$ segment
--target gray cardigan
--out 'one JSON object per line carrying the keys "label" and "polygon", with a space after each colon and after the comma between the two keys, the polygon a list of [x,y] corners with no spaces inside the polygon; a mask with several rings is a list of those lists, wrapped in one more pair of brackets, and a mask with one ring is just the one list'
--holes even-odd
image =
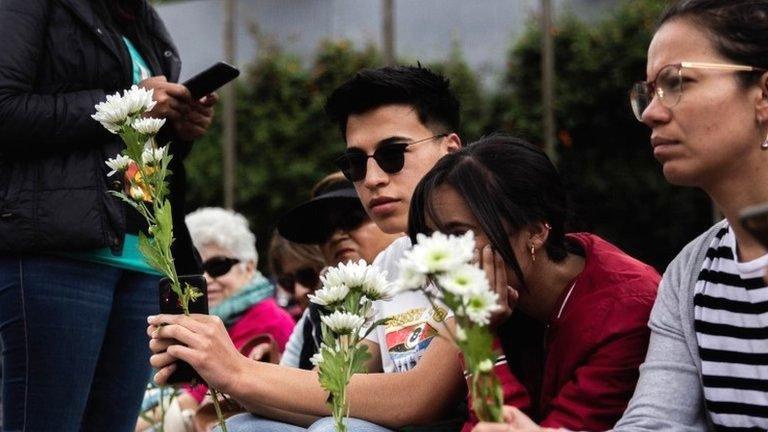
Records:
{"label": "gray cardigan", "polygon": [[702,431],[711,430],[711,420],[704,406],[703,387],[701,380],[701,363],[694,326],[694,287],[711,241],[718,231],[727,226],[727,221],[721,221],[687,245],[671,263],[664,274],[649,321],[651,336],[646,360],[640,368],[640,375],[636,390],[625,413],[613,430],[617,432],[662,431]]}

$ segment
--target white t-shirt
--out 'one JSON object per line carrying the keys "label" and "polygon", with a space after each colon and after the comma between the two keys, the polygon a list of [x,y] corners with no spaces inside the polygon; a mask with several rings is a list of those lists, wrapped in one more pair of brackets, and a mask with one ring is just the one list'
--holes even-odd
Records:
{"label": "white t-shirt", "polygon": [[[384,324],[379,326],[368,335],[367,339],[379,345],[381,356],[383,372],[402,372],[414,368],[433,339],[443,328],[445,319],[451,315],[449,310],[443,306],[434,309],[425,295],[421,292],[406,291],[387,301],[375,301],[376,321],[386,316],[390,319]],[[388,280],[395,283],[399,274],[399,263],[404,254],[411,246],[410,238],[406,236],[396,240],[375,259],[373,265],[388,272]]]}

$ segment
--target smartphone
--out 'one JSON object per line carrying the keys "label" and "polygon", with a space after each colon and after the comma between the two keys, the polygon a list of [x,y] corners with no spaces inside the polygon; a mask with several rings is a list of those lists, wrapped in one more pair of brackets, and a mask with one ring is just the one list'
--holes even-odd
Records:
{"label": "smartphone", "polygon": [[239,76],[240,71],[235,67],[223,62],[219,62],[189,79],[182,84],[189,89],[194,99],[198,99],[213,92],[227,83],[233,80]]}
{"label": "smartphone", "polygon": [[764,203],[757,205],[751,206],[744,209],[740,212],[739,217],[740,223],[744,229],[748,231],[765,249],[768,249],[768,203]]}
{"label": "smartphone", "polygon": [[[207,285],[203,276],[199,275],[183,275],[178,277],[182,284],[188,283],[201,291],[203,295],[189,303],[189,313],[208,314]],[[160,312],[163,314],[183,314],[184,312],[178,297],[171,287],[169,279],[165,278],[160,280],[159,289],[159,294]],[[175,370],[168,379],[168,384],[190,383],[194,384],[203,382],[201,378],[197,373],[188,363],[181,361],[177,361]]]}

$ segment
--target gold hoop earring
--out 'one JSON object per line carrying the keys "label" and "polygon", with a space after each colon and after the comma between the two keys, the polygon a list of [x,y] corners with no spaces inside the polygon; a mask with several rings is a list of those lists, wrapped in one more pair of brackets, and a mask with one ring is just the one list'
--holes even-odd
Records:
{"label": "gold hoop earring", "polygon": [[531,244],[530,247],[530,252],[532,261],[535,262],[536,258],[535,257],[535,248],[533,244]]}

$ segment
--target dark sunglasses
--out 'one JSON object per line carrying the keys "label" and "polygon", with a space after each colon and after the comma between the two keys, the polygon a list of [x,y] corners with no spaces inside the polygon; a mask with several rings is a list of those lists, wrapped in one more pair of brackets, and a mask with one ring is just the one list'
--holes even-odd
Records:
{"label": "dark sunglasses", "polygon": [[203,270],[210,276],[214,278],[222,276],[229,272],[234,265],[240,263],[239,259],[221,256],[215,256],[203,262]]}
{"label": "dark sunglasses", "polygon": [[292,274],[285,274],[278,276],[277,283],[286,290],[290,292],[295,292],[295,285],[297,282],[302,285],[313,290],[317,288],[320,284],[320,280],[319,273],[314,269],[310,267],[304,267],[297,270]]}
{"label": "dark sunglasses", "polygon": [[403,169],[405,159],[404,155],[408,147],[415,144],[445,137],[449,134],[441,134],[415,141],[404,143],[396,143],[386,144],[380,147],[370,156],[361,150],[357,149],[349,149],[335,161],[337,166],[348,180],[355,182],[363,180],[366,175],[368,158],[373,158],[382,170],[389,174],[397,173]]}
{"label": "dark sunglasses", "polygon": [[329,223],[328,230],[324,235],[320,243],[324,243],[328,242],[337,230],[347,231],[351,231],[359,227],[367,220],[368,216],[362,208],[353,208],[336,215],[332,217]]}

